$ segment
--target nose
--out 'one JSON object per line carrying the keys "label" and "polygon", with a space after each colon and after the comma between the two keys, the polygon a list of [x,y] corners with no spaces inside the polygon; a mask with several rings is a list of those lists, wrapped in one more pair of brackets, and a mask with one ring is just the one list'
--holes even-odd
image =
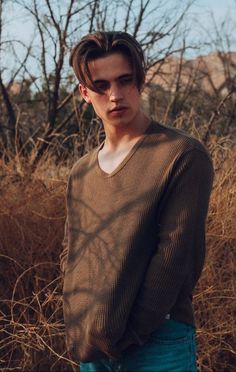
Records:
{"label": "nose", "polygon": [[122,91],[119,85],[120,84],[114,83],[110,85],[109,93],[109,97],[111,102],[115,102],[120,101],[123,97]]}

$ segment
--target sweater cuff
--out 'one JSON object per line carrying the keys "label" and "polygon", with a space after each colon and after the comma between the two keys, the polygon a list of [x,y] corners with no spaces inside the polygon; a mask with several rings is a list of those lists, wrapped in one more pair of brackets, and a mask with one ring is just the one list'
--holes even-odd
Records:
{"label": "sweater cuff", "polygon": [[166,318],[166,314],[160,317],[160,314],[157,314],[156,312],[146,308],[139,306],[136,310],[132,316],[130,320],[130,325],[131,327],[141,340],[145,337],[148,337],[152,333],[156,331],[165,320]]}
{"label": "sweater cuff", "polygon": [[130,324],[129,324],[123,336],[118,342],[116,346],[117,346],[117,348],[121,353],[127,349],[128,347],[136,345],[136,346],[140,346],[147,342],[149,338],[149,335],[141,336],[136,332]]}

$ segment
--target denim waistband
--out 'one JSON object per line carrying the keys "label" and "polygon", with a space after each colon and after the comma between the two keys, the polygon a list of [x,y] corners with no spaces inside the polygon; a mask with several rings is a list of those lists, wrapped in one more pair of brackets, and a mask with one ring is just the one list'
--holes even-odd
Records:
{"label": "denim waistband", "polygon": [[185,333],[183,332],[190,333],[194,333],[196,328],[189,324],[181,322],[171,319],[166,319],[164,323],[155,331],[151,334],[153,335],[158,334],[158,335],[170,333],[170,334],[175,333]]}

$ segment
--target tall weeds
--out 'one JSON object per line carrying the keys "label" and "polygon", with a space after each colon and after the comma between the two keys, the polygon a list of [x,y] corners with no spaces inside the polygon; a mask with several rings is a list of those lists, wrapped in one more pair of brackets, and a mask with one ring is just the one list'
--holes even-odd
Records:
{"label": "tall weeds", "polygon": [[[18,173],[14,163],[1,165],[0,240],[0,370],[38,371],[72,371],[77,369],[66,352],[62,308],[62,279],[59,268],[59,258],[64,227],[65,213],[65,192],[68,167],[57,165],[47,159],[47,163],[40,163],[33,175],[27,172],[27,166]],[[235,152],[227,139],[216,139],[210,143],[211,151],[215,166],[216,174],[207,223],[207,257],[204,271],[195,294],[194,300],[198,330],[198,358],[200,371],[232,371],[234,367],[235,353],[233,349],[235,325],[234,320],[235,310],[234,306],[235,294],[233,279],[234,274],[233,247],[235,240],[235,206],[232,201],[235,195]]]}
{"label": "tall weeds", "polygon": [[236,351],[235,347],[236,343],[235,304],[236,297],[235,284],[235,257],[236,235],[236,206],[235,202],[236,190],[236,174],[235,170],[236,152],[227,138],[223,138],[215,142],[213,140],[210,146],[215,168],[215,180],[211,198],[207,224],[207,251],[206,264],[198,286],[194,300],[195,305],[198,330],[199,358],[200,371],[231,371],[235,370],[236,360]]}

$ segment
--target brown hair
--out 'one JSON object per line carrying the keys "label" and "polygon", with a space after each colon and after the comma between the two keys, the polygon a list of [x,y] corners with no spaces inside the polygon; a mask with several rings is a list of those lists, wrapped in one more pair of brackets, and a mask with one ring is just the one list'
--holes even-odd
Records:
{"label": "brown hair", "polygon": [[92,90],[98,92],[99,91],[93,84],[88,65],[90,61],[114,52],[119,52],[128,57],[134,73],[134,77],[137,88],[140,90],[145,80],[145,64],[143,52],[139,44],[134,37],[125,32],[102,32],[98,32],[90,33],[82,38],[79,43],[75,45],[71,52],[69,61],[74,70],[76,76],[80,82],[82,84]]}

